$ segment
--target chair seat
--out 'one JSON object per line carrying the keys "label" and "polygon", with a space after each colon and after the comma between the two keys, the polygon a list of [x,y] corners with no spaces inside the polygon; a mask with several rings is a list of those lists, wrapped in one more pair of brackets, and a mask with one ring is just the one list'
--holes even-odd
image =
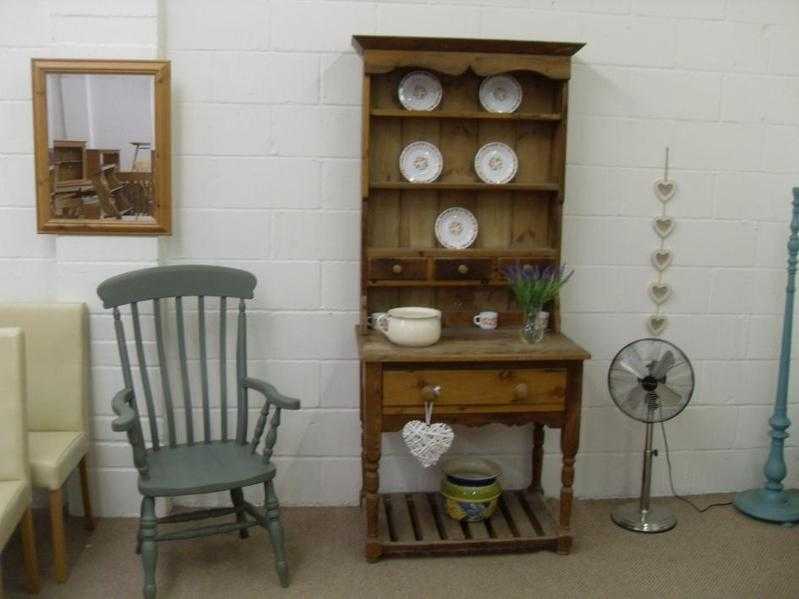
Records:
{"label": "chair seat", "polygon": [[273,478],[275,474],[275,467],[271,464],[264,463],[260,453],[251,453],[250,445],[241,445],[233,441],[222,442],[218,441],[209,443],[198,442],[193,445],[178,445],[172,448],[163,446],[157,451],[147,450],[148,478],[139,477],[139,489],[142,495],[153,497],[207,493],[243,487],[264,482]]}
{"label": "chair seat", "polygon": [[43,487],[53,490],[59,489],[87,452],[89,447],[88,438],[85,432],[63,431],[28,431],[28,448],[32,482],[34,487]]}
{"label": "chair seat", "polygon": [[24,512],[30,506],[32,495],[30,484],[26,481],[20,480],[8,480],[4,481],[0,481],[0,551],[13,533],[20,521]]}

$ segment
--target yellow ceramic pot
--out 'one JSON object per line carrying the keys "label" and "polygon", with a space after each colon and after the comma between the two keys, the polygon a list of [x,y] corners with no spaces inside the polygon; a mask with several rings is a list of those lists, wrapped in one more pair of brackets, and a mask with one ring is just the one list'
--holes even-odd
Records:
{"label": "yellow ceramic pot", "polygon": [[491,517],[495,511],[502,490],[497,480],[500,473],[499,467],[493,462],[479,458],[455,458],[447,462],[443,468],[445,475],[441,488],[441,492],[444,498],[448,515],[457,521],[478,522]]}

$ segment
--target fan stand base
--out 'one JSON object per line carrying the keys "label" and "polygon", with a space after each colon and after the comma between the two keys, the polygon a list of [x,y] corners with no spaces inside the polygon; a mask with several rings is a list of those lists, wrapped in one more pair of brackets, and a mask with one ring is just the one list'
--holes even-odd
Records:
{"label": "fan stand base", "polygon": [[650,506],[649,510],[644,511],[640,509],[640,504],[638,502],[621,505],[611,513],[612,520],[619,526],[628,530],[645,533],[655,533],[664,532],[674,528],[677,522],[675,517],[671,511],[667,508],[658,506]]}

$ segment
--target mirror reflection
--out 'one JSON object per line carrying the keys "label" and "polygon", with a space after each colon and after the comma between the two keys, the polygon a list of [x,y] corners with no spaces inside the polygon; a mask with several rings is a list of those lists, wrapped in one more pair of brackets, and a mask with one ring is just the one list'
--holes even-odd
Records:
{"label": "mirror reflection", "polygon": [[154,222],[155,207],[153,177],[155,144],[154,125],[154,79],[152,75],[75,74],[49,73],[46,78],[47,98],[50,209],[52,217],[67,219],[115,219],[142,222]]}

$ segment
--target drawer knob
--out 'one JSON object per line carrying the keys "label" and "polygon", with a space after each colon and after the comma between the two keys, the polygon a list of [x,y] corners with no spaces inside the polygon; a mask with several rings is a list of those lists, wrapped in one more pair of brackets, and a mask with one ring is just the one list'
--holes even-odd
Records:
{"label": "drawer knob", "polygon": [[529,391],[527,383],[520,383],[513,388],[513,394],[515,399],[519,401],[527,400]]}
{"label": "drawer knob", "polygon": [[395,274],[401,274],[403,269],[402,265],[400,264],[394,264],[392,267],[392,272]]}
{"label": "drawer knob", "polygon": [[457,270],[460,274],[464,275],[468,273],[469,272],[469,268],[466,264],[462,264],[460,265],[459,265]]}
{"label": "drawer knob", "polygon": [[441,385],[427,385],[422,388],[421,393],[422,398],[426,401],[431,402],[435,401],[440,395],[441,391]]}

